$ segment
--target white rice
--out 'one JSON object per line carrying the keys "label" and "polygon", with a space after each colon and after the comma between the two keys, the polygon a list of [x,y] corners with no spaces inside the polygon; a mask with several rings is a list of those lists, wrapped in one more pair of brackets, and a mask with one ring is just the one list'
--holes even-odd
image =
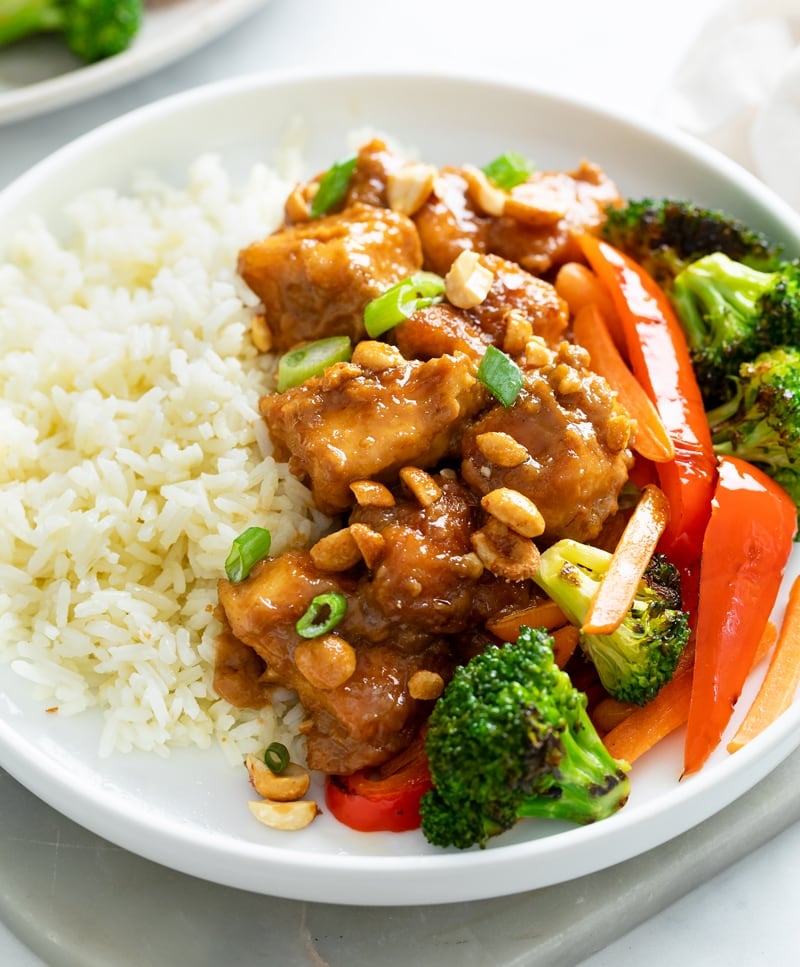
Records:
{"label": "white rice", "polygon": [[[15,236],[0,265],[0,659],[28,681],[42,707],[69,716],[99,706],[105,721],[97,743],[101,754],[139,749],[166,754],[173,746],[222,744],[233,763],[272,740],[277,725],[275,713],[236,710],[213,693],[216,587],[233,537],[253,523],[271,530],[274,551],[311,540],[325,526],[307,492],[269,452],[269,439],[257,412],[257,399],[270,384],[270,362],[255,352],[248,335],[257,300],[236,275],[237,251],[278,225],[289,184],[262,165],[254,168],[243,187],[234,187],[217,159],[209,155],[194,162],[185,188],[170,187],[149,174],[137,175],[129,195],[98,189],[75,200],[66,211],[75,230],[63,241],[36,220]],[[294,727],[299,708],[288,712],[287,726]]]}

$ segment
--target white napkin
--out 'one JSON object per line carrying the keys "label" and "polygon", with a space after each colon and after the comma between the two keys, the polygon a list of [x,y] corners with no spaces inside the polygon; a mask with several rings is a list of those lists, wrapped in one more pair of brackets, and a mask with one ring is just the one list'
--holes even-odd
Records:
{"label": "white napkin", "polygon": [[728,154],[760,177],[794,207],[800,210],[800,0],[730,0],[704,25],[674,74],[673,82],[660,107],[669,120]]}

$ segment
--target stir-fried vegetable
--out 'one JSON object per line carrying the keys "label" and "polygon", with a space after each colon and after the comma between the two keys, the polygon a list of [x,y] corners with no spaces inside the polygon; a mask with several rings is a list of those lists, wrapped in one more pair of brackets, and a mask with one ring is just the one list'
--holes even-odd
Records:
{"label": "stir-fried vegetable", "polygon": [[491,344],[486,349],[478,369],[477,377],[503,406],[507,408],[513,405],[522,388],[524,380],[519,366],[506,354]]}
{"label": "stir-fried vegetable", "polygon": [[797,526],[796,508],[787,494],[760,470],[735,458],[727,457],[720,460],[719,476],[701,558],[700,585],[693,682],[685,748],[684,773],[692,773],[701,768],[721,738],[753,662],[753,658],[776,599]]}
{"label": "stir-fried vegetable", "polygon": [[297,347],[284,354],[279,361],[277,375],[277,392],[283,392],[290,388],[301,384],[313,376],[319,375],[335,363],[349,360],[352,353],[352,344],[348,336],[331,336]]}
{"label": "stir-fried vegetable", "polygon": [[374,338],[381,335],[399,324],[419,310],[440,302],[444,299],[445,283],[441,277],[432,272],[419,272],[397,283],[367,304],[364,311],[364,323],[367,334]]}
{"label": "stir-fried vegetable", "polygon": [[333,164],[323,175],[310,205],[310,214],[312,218],[320,217],[328,212],[342,201],[346,193],[358,159],[353,156]]}
{"label": "stir-fried vegetable", "polygon": [[253,566],[269,554],[271,543],[271,535],[269,531],[260,527],[254,526],[248,528],[234,539],[230,552],[225,562],[225,570],[229,581],[237,583],[247,578]]}

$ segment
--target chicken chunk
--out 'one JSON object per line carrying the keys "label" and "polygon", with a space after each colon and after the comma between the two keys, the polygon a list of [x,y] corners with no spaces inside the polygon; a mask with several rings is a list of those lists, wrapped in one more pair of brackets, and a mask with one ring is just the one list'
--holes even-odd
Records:
{"label": "chicken chunk", "polygon": [[[544,539],[572,538],[586,542],[597,536],[606,520],[617,510],[619,492],[627,479],[632,457],[628,446],[633,426],[606,381],[588,371],[586,354],[579,348],[564,342],[554,351],[539,343],[539,365],[524,371],[524,387],[512,407],[495,406],[469,427],[463,438],[462,474],[467,483],[481,495],[502,487],[521,493],[536,505],[545,522]],[[502,440],[509,441],[504,452]]]}
{"label": "chicken chunk", "polygon": [[463,356],[444,356],[423,362],[403,359],[397,351],[381,343],[362,342],[351,362],[335,364],[323,374],[283,393],[266,396],[260,402],[260,409],[275,443],[291,454],[290,466],[297,477],[308,478],[315,502],[323,512],[336,515],[353,504],[352,481],[373,478],[383,482],[392,481],[404,465],[428,467],[458,452],[459,437],[468,420],[486,404],[486,393],[475,377],[475,361]]}
{"label": "chicken chunk", "polygon": [[[316,568],[308,552],[294,551],[257,563],[246,580],[235,585],[223,579],[219,584],[219,597],[229,634],[251,649],[263,664],[262,679],[295,690],[308,718],[302,729],[306,737],[308,766],[331,774],[347,774],[364,767],[379,765],[410,744],[431,704],[411,697],[408,684],[416,671],[432,672],[444,681],[451,675],[453,663],[446,640],[430,635],[413,651],[399,650],[393,640],[377,643],[358,637],[359,610],[354,604],[357,582],[350,574],[331,575]],[[325,642],[316,651],[316,664],[310,667],[300,659],[309,642],[298,634],[295,626],[317,594],[342,593],[349,603],[344,619],[335,628],[337,638],[354,658],[343,681],[329,680],[338,671],[324,666],[336,660],[335,654],[326,659]]]}
{"label": "chicken chunk", "polygon": [[492,221],[487,232],[486,246],[488,250],[514,262],[535,275],[541,275],[566,262],[582,258],[576,239],[579,234],[597,229],[604,221],[606,209],[611,205],[620,204],[622,200],[616,186],[597,165],[584,161],[572,172],[537,172],[525,183],[510,191],[512,204],[507,203],[503,216]]}
{"label": "chicken chunk", "polygon": [[[479,256],[479,264],[492,273],[492,283],[486,298],[476,306],[462,310],[444,303],[420,309],[394,329],[396,344],[406,357],[428,358],[438,354],[462,352],[480,360],[489,344],[497,345],[513,357],[522,355],[528,337],[535,334],[553,345],[561,340],[568,323],[568,308],[551,284],[530,274],[513,263],[494,255]],[[510,325],[519,326],[521,320],[528,332],[517,339],[511,340]]]}
{"label": "chicken chunk", "polygon": [[423,262],[417,229],[409,218],[385,208],[356,204],[339,213],[285,227],[242,250],[239,257],[239,273],[263,303],[265,323],[272,337],[273,348],[281,352],[302,341],[310,341],[332,335],[347,335],[356,341],[364,336],[363,313],[365,305],[392,285],[417,271]]}
{"label": "chicken chunk", "polygon": [[435,193],[414,217],[420,236],[426,268],[444,275],[461,251],[468,249],[499,255],[535,275],[542,275],[560,264],[580,256],[575,239],[578,234],[597,228],[604,220],[606,207],[622,202],[615,185],[598,166],[584,161],[573,172],[534,172],[527,181],[511,190],[506,197],[501,214],[490,214],[480,208],[471,186],[471,181],[461,169],[442,168]]}

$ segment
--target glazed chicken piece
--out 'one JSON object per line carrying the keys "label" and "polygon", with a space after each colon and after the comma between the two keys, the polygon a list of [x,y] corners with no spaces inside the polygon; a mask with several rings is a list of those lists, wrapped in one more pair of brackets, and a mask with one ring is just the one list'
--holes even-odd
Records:
{"label": "glazed chicken piece", "polygon": [[529,337],[536,335],[553,345],[561,340],[568,324],[568,308],[551,284],[528,273],[516,264],[491,254],[479,256],[479,265],[489,270],[493,277],[491,287],[482,302],[468,309],[460,309],[444,303],[419,310],[395,328],[394,337],[398,347],[407,358],[429,358],[438,354],[462,352],[480,360],[489,344],[497,345],[514,358],[522,356]]}
{"label": "glazed chicken piece", "polygon": [[425,268],[441,275],[445,275],[459,254],[466,250],[487,251],[490,222],[490,217],[480,212],[469,197],[469,184],[463,173],[457,168],[446,166],[440,170],[435,189],[426,202],[414,216],[422,247]]}
{"label": "glazed chicken piece", "polygon": [[478,525],[480,510],[476,498],[457,478],[454,472],[430,475],[416,467],[406,467],[401,473],[404,485],[395,489],[390,506],[359,505],[351,512],[349,529],[364,546],[370,575],[360,588],[360,604],[365,626],[360,633],[376,639],[393,638],[400,649],[408,648],[409,628],[419,629],[428,634],[461,633],[471,622],[474,589],[483,572],[483,566],[472,552],[471,535]]}
{"label": "glazed chicken piece", "polygon": [[466,169],[443,168],[434,191],[425,204],[414,216],[422,245],[425,267],[444,275],[460,252],[467,249],[496,254],[515,263],[535,275],[541,275],[567,261],[580,257],[575,238],[579,233],[596,229],[604,220],[606,207],[623,201],[616,187],[598,166],[583,161],[574,172],[534,172],[526,182],[512,189],[505,199],[500,198],[500,209],[490,212],[481,205],[474,178]]}
{"label": "glazed chicken piece", "polygon": [[605,212],[609,206],[621,204],[622,199],[615,185],[598,166],[585,161],[573,172],[536,172],[525,183],[512,189],[502,217],[493,220],[489,228],[486,242],[488,250],[516,262],[534,274],[543,274],[565,262],[583,258],[576,239],[581,233],[595,231],[605,220]]}
{"label": "glazed chicken piece", "polygon": [[308,479],[316,505],[325,513],[338,514],[353,505],[352,481],[373,478],[384,482],[393,480],[403,466],[429,467],[458,452],[461,433],[466,424],[487,402],[486,390],[475,379],[475,361],[463,356],[444,356],[422,362],[405,360],[395,348],[381,342],[363,341],[356,348],[351,361],[333,365],[322,374],[282,393],[262,397],[259,407],[276,445],[290,454],[290,468],[298,477]]}
{"label": "glazed chicken piece", "polygon": [[529,368],[524,370],[524,387],[512,407],[495,406],[473,423],[463,437],[462,477],[480,495],[502,487],[524,494],[535,504],[544,520],[543,539],[571,538],[588,542],[598,535],[605,521],[616,511],[619,492],[627,479],[633,456],[628,448],[633,426],[606,381],[587,370],[588,355],[580,348],[563,342],[554,352],[539,340],[529,343]]}
{"label": "glazed chicken piece", "polygon": [[403,652],[393,640],[379,644],[361,639],[347,614],[331,633],[304,640],[294,628],[318,593],[343,593],[350,603],[356,593],[356,581],[348,575],[326,573],[315,566],[308,551],[294,551],[257,563],[246,580],[235,585],[223,579],[219,584],[219,599],[228,629],[227,633],[252,650],[263,664],[261,680],[295,689],[308,717],[303,727],[309,767],[326,773],[345,774],[384,762],[409,744],[430,709],[430,701],[412,698],[408,684],[417,672],[437,676],[441,682],[449,678],[453,664],[447,642],[439,637],[418,638],[416,651]]}
{"label": "glazed chicken piece", "polygon": [[365,305],[392,285],[418,270],[423,260],[416,227],[409,218],[385,208],[356,204],[339,213],[285,227],[242,250],[239,257],[239,273],[263,304],[264,321],[271,336],[273,350],[284,351],[301,341],[311,341],[330,335],[349,335],[354,341],[364,336],[363,313]]}

